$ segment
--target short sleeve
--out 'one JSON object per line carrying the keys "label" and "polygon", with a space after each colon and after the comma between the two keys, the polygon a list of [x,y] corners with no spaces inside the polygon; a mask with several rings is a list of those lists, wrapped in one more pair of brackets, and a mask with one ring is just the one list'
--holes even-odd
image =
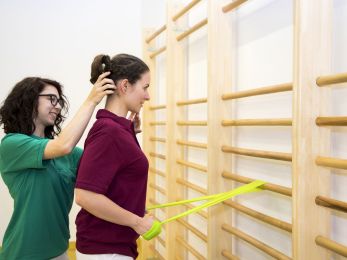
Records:
{"label": "short sleeve", "polygon": [[76,188],[84,189],[87,190],[102,194],[106,193],[113,179],[122,166],[123,161],[116,142],[106,133],[101,133],[96,136],[87,142],[80,162],[77,175]]}
{"label": "short sleeve", "polygon": [[0,147],[0,168],[1,172],[5,172],[16,171],[31,168],[44,168],[42,163],[44,151],[49,139],[34,138],[23,134],[7,134],[2,140]]}
{"label": "short sleeve", "polygon": [[83,153],[83,149],[79,148],[80,147],[75,147],[72,152],[71,154],[72,158],[71,157],[73,165],[77,170],[78,164],[79,162]]}

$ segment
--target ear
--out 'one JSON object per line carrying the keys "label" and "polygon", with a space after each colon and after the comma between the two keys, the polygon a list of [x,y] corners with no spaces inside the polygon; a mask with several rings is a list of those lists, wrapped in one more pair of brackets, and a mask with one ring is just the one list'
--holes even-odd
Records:
{"label": "ear", "polygon": [[123,79],[119,81],[117,85],[117,89],[119,92],[120,93],[124,94],[127,90],[127,88],[129,84],[129,83],[127,79]]}

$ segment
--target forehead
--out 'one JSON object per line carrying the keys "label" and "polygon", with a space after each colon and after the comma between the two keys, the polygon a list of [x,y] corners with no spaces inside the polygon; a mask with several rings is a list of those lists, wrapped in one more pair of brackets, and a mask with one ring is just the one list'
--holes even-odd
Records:
{"label": "forehead", "polygon": [[58,90],[56,89],[57,88],[51,85],[46,85],[40,94],[56,94],[54,95],[59,96]]}

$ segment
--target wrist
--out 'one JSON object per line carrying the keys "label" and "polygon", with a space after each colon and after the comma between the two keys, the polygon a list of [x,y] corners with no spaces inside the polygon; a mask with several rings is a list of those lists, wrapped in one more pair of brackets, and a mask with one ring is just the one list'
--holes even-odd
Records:
{"label": "wrist", "polygon": [[96,102],[91,99],[87,98],[84,103],[85,106],[94,108],[99,104]]}
{"label": "wrist", "polygon": [[141,217],[140,217],[136,215],[134,215],[134,217],[132,221],[131,227],[134,229],[135,229],[139,226],[141,221]]}

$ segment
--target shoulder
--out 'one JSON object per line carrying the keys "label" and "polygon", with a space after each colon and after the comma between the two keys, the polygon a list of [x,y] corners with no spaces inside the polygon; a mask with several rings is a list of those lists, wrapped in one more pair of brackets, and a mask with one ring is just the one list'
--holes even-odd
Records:
{"label": "shoulder", "polygon": [[11,134],[6,134],[1,141],[1,144],[22,141],[22,140],[26,140],[33,139],[32,137],[24,134],[16,133],[9,133]]}
{"label": "shoulder", "polygon": [[94,124],[89,133],[89,137],[93,137],[93,138],[97,137],[102,139],[105,138],[109,138],[109,141],[117,139],[121,134],[121,136],[125,134],[126,134],[126,130],[118,123],[114,121],[107,118],[101,118],[103,119],[98,119]]}
{"label": "shoulder", "polygon": [[29,143],[34,140],[34,138],[30,136],[24,134],[16,133],[9,133],[11,134],[7,134],[1,141],[1,149],[4,149],[15,146],[19,146],[26,143]]}

